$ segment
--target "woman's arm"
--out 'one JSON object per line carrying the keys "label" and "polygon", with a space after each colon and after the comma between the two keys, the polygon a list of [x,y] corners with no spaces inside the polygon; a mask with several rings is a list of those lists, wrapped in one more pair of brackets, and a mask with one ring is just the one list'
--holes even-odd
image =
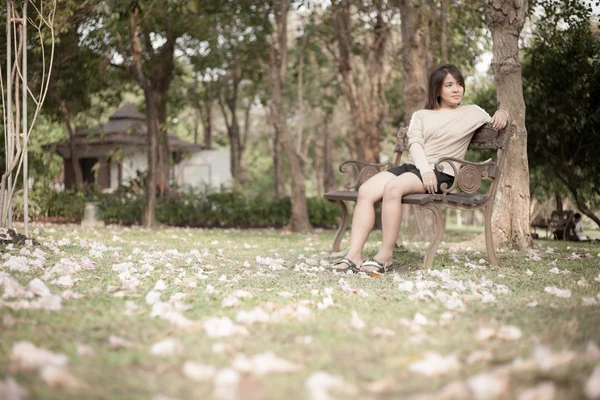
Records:
{"label": "woman's arm", "polygon": [[493,128],[497,131],[505,128],[508,122],[509,116],[507,112],[501,109],[498,109],[493,116],[490,122],[491,123]]}

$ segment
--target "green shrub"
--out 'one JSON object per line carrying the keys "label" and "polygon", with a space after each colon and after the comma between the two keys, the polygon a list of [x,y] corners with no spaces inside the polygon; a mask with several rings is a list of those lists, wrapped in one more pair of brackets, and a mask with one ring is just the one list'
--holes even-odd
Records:
{"label": "green shrub", "polygon": [[43,186],[30,191],[31,200],[38,206],[37,212],[40,217],[62,218],[68,221],[75,222],[80,221],[83,216],[84,208],[86,201],[91,201],[97,198],[95,193],[72,190],[58,191],[50,186]]}
{"label": "green shrub", "polygon": [[[194,190],[172,191],[166,196],[157,198],[156,217],[159,223],[174,226],[207,227],[238,227],[243,228],[282,227],[288,224],[291,214],[291,201],[289,197],[279,199],[262,196],[250,198],[240,189],[222,189],[217,192]],[[61,192],[47,188],[36,191],[35,202],[40,206],[40,214],[47,217],[62,217],[70,221],[81,221],[86,201],[99,200],[102,217],[106,223],[114,223],[126,225],[140,224],[145,198],[128,188],[122,188],[115,193],[104,194],[70,191]],[[308,198],[308,205],[310,222],[315,227],[331,227],[337,225],[340,214],[338,207],[322,199]]]}

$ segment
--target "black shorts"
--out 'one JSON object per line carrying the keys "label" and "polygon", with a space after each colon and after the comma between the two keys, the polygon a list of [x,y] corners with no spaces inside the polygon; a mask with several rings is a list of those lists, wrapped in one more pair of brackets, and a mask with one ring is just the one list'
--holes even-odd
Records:
{"label": "black shorts", "polygon": [[[387,171],[392,173],[397,176],[407,172],[410,172],[414,174],[422,181],[422,177],[419,170],[415,165],[411,164],[401,164],[401,165],[390,168]],[[441,193],[441,186],[444,182],[448,185],[447,188],[451,187],[454,181],[454,177],[448,174],[442,172],[434,171],[436,176],[438,185],[437,190],[438,193]]]}

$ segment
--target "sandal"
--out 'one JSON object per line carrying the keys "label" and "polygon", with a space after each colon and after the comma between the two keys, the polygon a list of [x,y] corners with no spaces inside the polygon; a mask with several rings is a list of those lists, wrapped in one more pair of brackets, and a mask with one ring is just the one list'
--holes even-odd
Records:
{"label": "sandal", "polygon": [[[348,271],[352,271],[354,273],[360,272],[355,263],[347,258],[343,258],[335,262],[330,266],[325,267],[326,270],[334,271],[338,272],[342,272],[344,273]],[[337,268],[333,266],[338,265],[340,264],[345,264],[348,266],[345,268]]]}
{"label": "sandal", "polygon": [[[360,271],[369,274],[373,274],[380,275],[388,271],[388,270],[391,266],[391,262],[388,266],[378,261],[373,258],[369,258],[363,262],[361,266]],[[364,269],[362,268],[364,267],[374,267],[375,269],[376,270]]]}

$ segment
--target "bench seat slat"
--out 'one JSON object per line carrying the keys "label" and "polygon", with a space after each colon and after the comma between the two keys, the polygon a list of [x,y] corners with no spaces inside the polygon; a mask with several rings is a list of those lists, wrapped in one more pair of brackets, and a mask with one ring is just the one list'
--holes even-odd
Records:
{"label": "bench seat slat", "polygon": [[[445,201],[443,195],[439,194],[410,194],[403,197],[401,201],[405,204],[418,205],[423,205],[434,202],[442,202],[447,203],[450,205],[454,204],[463,205],[479,205],[484,203],[488,198],[488,194],[471,194],[458,193],[454,194],[447,194]],[[330,201],[356,201],[358,195],[358,191],[334,191],[325,194],[325,198]]]}

